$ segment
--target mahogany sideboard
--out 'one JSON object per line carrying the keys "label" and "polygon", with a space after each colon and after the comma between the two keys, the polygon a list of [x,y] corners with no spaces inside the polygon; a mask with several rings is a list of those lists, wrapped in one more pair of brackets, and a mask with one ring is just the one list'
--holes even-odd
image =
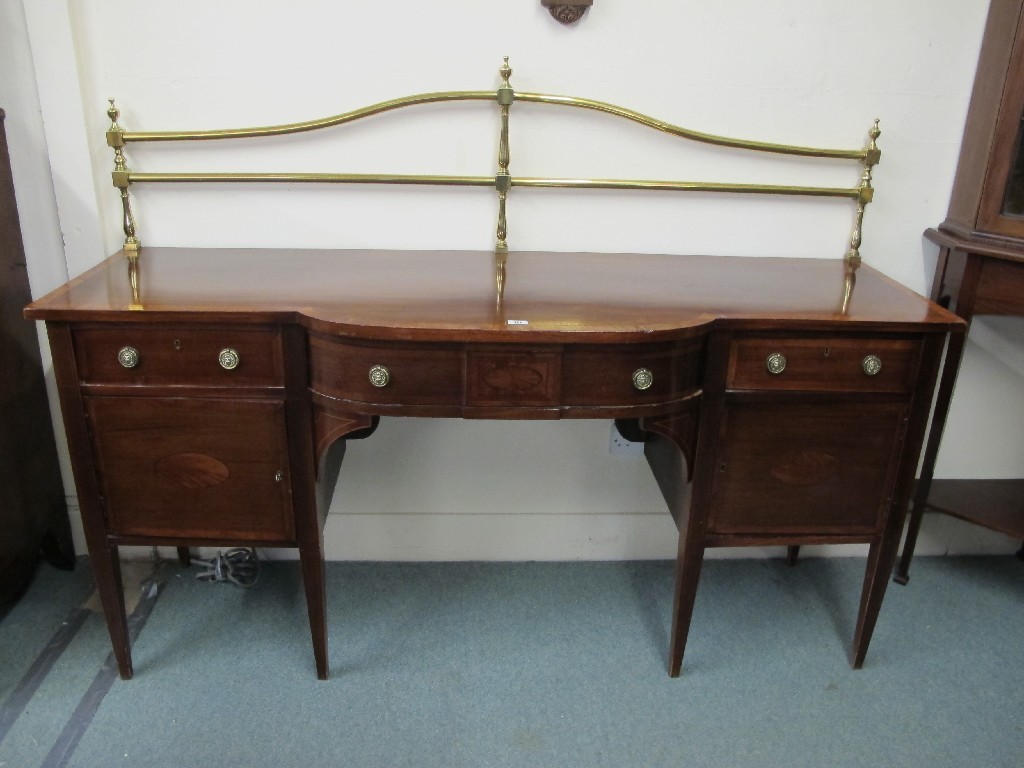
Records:
{"label": "mahogany sideboard", "polygon": [[963,320],[865,265],[855,275],[839,260],[513,251],[507,255],[497,302],[492,251],[171,249],[153,247],[135,264],[119,253],[27,308],[26,317],[46,321],[89,550],[121,676],[133,675],[118,559],[120,544],[297,546],[304,578],[317,675],[328,677],[322,529],[347,438],[367,434],[379,418],[625,419],[646,438],[645,452],[679,530],[669,671],[679,673],[706,547],[867,543],[869,550],[852,654],[854,668],[864,661],[898,547],[943,347],[949,334],[963,334]]}

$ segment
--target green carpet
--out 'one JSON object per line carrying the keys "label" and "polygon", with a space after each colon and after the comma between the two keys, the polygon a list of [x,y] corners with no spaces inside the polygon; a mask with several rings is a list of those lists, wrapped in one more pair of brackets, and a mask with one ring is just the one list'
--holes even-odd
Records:
{"label": "green carpet", "polygon": [[[712,560],[705,565],[682,677],[672,681],[665,671],[671,592],[671,565],[660,562],[433,564],[332,563],[328,567],[331,681],[316,681],[297,563],[268,563],[253,590],[200,582],[170,563],[160,571],[165,583],[135,648],[135,680],[115,682],[66,764],[73,766],[809,766],[1019,766],[1024,752],[1024,563],[1012,558],[917,558],[908,587],[890,586],[864,669],[854,672],[847,662],[864,567],[863,559],[807,559],[792,568],[777,560]],[[100,618],[89,620],[0,745],[0,768],[43,766],[60,722],[68,718],[110,650]],[[44,615],[60,580],[82,581],[81,575],[50,573],[37,581],[21,604],[0,624],[0,660],[26,668],[37,651],[25,638],[18,612]]]}

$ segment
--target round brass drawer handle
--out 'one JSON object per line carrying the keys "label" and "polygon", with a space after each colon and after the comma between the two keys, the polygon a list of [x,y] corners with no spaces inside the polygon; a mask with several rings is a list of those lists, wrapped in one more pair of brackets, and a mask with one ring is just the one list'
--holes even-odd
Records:
{"label": "round brass drawer handle", "polygon": [[135,367],[139,364],[140,358],[138,350],[130,346],[125,346],[120,349],[117,354],[118,361],[123,368],[130,369]]}
{"label": "round brass drawer handle", "polygon": [[379,388],[386,387],[390,381],[390,372],[384,365],[374,365],[369,370],[369,380],[372,386]]}
{"label": "round brass drawer handle", "polygon": [[773,353],[766,358],[766,367],[769,373],[776,375],[781,374],[786,368],[787,361],[784,355],[780,353]]}
{"label": "round brass drawer handle", "polygon": [[875,376],[882,370],[882,361],[877,355],[867,355],[862,362],[862,368],[865,374],[869,376]]}
{"label": "round brass drawer handle", "polygon": [[233,370],[240,364],[240,355],[234,348],[226,348],[221,350],[218,356],[218,361],[221,367],[226,370]]}
{"label": "round brass drawer handle", "polygon": [[639,391],[643,391],[649,389],[653,383],[653,374],[648,368],[640,368],[632,373],[632,382],[635,389]]}

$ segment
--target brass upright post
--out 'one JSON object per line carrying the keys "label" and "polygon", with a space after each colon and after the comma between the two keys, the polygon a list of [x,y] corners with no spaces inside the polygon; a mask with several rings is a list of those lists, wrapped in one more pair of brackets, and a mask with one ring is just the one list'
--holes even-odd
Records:
{"label": "brass upright post", "polygon": [[859,249],[862,239],[862,230],[865,207],[873,200],[872,169],[880,160],[880,153],[876,141],[880,134],[879,120],[877,118],[869,131],[870,142],[862,160],[864,168],[858,190],[857,204],[854,227],[851,236],[849,249],[846,254],[846,262],[848,269],[856,270],[862,261]]}
{"label": "brass upright post", "polygon": [[495,250],[496,307],[500,313],[503,303],[508,250],[507,241],[507,229],[506,206],[508,192],[511,186],[511,177],[509,173],[510,154],[509,139],[509,117],[510,107],[514,99],[514,92],[509,81],[512,71],[508,62],[508,57],[504,57],[504,62],[499,71],[502,81],[496,93],[497,101],[500,107],[500,118],[501,122],[498,157],[498,171],[495,177],[495,187],[498,193],[498,213],[496,233],[497,240]]}
{"label": "brass upright post", "polygon": [[499,204],[498,215],[496,252],[508,252],[507,241],[506,201],[508,192],[511,186],[511,178],[509,172],[510,155],[509,140],[509,116],[510,106],[514,100],[514,92],[509,81],[512,71],[508,62],[508,57],[504,57],[504,63],[499,72],[502,78],[502,82],[496,93],[497,101],[500,106],[501,116],[501,125],[498,158],[498,172],[495,178],[495,186],[498,193]]}
{"label": "brass upright post", "polygon": [[136,234],[136,226],[131,207],[128,189],[130,184],[129,174],[124,153],[124,130],[117,122],[119,112],[111,97],[107,114],[111,121],[111,125],[106,134],[107,145],[115,149],[115,165],[112,174],[113,185],[119,189],[122,207],[123,229],[125,234],[124,251],[129,259],[137,259],[140,251],[140,244]]}

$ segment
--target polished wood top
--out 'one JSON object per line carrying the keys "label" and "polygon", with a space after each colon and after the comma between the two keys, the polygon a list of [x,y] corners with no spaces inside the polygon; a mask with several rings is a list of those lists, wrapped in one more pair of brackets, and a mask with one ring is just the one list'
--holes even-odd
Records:
{"label": "polished wood top", "polygon": [[304,325],[322,332],[363,337],[447,341],[495,340],[567,343],[631,341],[680,338],[706,331],[709,323],[734,327],[826,329],[864,324],[864,331],[919,330],[922,323],[937,331],[963,325],[957,317],[866,265],[860,268],[847,310],[842,312],[845,266],[841,260],[547,252],[515,252],[508,254],[502,302],[497,301],[494,254],[486,251],[415,251],[170,248],[146,247],[139,260],[140,306],[132,307],[128,260],[120,253],[27,307],[26,317],[45,320],[88,320],[149,323],[197,319],[255,323],[300,320]]}

